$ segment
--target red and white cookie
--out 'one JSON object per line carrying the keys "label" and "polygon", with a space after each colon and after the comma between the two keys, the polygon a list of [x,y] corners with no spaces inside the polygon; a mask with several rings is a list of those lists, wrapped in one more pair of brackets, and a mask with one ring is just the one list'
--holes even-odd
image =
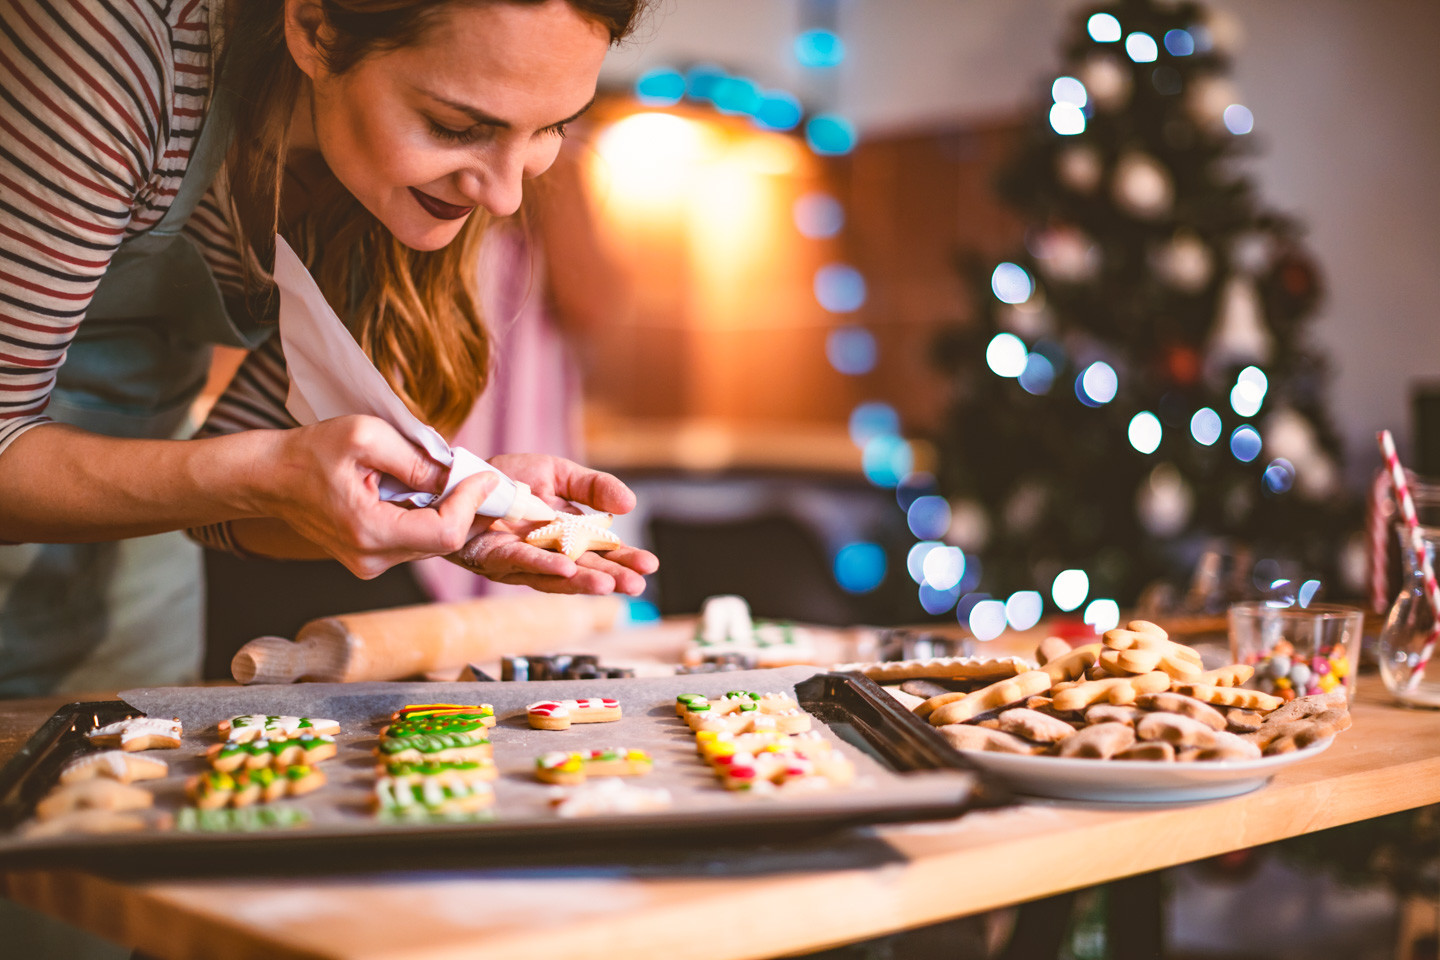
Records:
{"label": "red and white cookie", "polygon": [[622,713],[620,703],[612,698],[594,697],[590,698],[539,701],[527,707],[527,720],[533,729],[559,730],[568,728],[571,724],[609,722],[620,720]]}
{"label": "red and white cookie", "polygon": [[107,746],[116,746],[125,751],[130,752],[158,748],[179,748],[181,741],[182,728],[179,718],[168,720],[161,718],[137,717],[116,722],[87,732],[86,736],[94,743]]}

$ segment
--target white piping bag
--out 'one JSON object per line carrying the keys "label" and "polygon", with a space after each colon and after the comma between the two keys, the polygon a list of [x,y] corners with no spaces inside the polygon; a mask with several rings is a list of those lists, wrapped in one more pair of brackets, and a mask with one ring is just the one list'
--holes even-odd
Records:
{"label": "white piping bag", "polygon": [[465,478],[484,471],[494,472],[501,481],[477,509],[478,514],[497,518],[543,522],[555,520],[556,512],[531,492],[527,484],[514,480],[465,448],[451,447],[437,431],[418,420],[398,397],[330,307],[305,266],[283,238],[276,238],[274,279],[280,291],[280,337],[290,379],[286,407],[301,425],[352,414],[368,414],[384,420],[441,464],[451,468],[445,490],[439,495],[409,489],[392,477],[384,476],[380,484],[381,499],[424,507],[443,499]]}

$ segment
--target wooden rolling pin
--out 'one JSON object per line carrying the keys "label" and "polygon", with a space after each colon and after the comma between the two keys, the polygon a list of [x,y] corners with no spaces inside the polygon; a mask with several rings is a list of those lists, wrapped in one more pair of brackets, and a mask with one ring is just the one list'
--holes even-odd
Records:
{"label": "wooden rolling pin", "polygon": [[568,596],[536,593],[449,603],[437,603],[316,619],[302,626],[293,642],[277,636],[260,637],[244,645],[231,661],[232,676],[239,683],[345,682],[399,680],[446,670],[458,671],[468,664],[503,654],[521,654],[559,648],[614,626],[625,602],[617,597]]}

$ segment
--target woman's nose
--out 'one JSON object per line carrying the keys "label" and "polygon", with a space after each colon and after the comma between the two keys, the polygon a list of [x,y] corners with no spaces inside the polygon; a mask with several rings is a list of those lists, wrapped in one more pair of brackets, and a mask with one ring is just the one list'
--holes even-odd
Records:
{"label": "woman's nose", "polygon": [[518,210],[521,202],[525,158],[520,150],[503,150],[489,155],[459,173],[459,189],[467,197],[495,217],[508,217]]}

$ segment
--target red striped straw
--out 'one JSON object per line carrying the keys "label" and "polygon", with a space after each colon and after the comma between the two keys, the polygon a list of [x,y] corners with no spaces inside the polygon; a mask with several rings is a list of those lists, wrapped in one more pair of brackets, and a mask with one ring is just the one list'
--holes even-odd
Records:
{"label": "red striped straw", "polygon": [[1412,668],[1408,684],[1413,689],[1421,680],[1440,637],[1440,591],[1425,544],[1404,470],[1399,461],[1392,436],[1388,430],[1382,430],[1378,435],[1379,445],[1394,488],[1396,499],[1421,571],[1426,594],[1434,615],[1434,621],[1429,635],[1416,663]]}

